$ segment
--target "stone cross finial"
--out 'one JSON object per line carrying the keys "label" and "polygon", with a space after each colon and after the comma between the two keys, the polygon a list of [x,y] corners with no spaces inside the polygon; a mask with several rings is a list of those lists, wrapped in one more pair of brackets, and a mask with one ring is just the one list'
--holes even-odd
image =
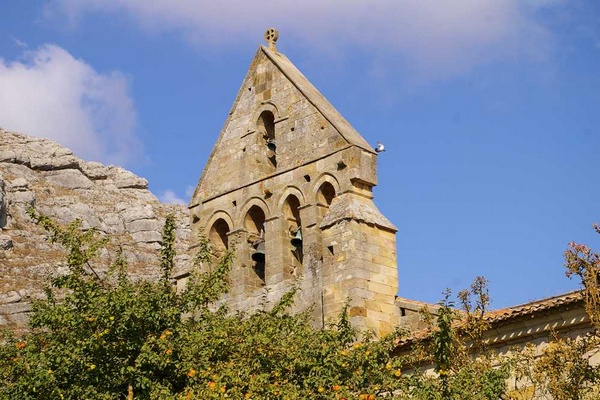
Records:
{"label": "stone cross finial", "polygon": [[270,28],[266,31],[264,36],[268,44],[270,49],[276,51],[276,42],[278,39],[278,30],[274,28]]}

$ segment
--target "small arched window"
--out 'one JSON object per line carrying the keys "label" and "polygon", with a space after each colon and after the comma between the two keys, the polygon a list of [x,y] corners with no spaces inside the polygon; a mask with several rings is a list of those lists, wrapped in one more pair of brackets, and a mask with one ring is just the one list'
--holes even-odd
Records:
{"label": "small arched window", "polygon": [[264,211],[259,206],[253,205],[248,211],[245,217],[244,222],[245,227],[249,235],[248,239],[252,248],[252,253],[251,258],[253,263],[252,267],[260,283],[264,285],[266,281],[266,271],[265,266],[266,262],[265,243],[265,223],[266,217]]}
{"label": "small arched window", "polygon": [[274,115],[271,111],[265,110],[260,115],[257,122],[257,129],[259,133],[259,140],[264,144],[266,153],[269,160],[273,167],[277,167],[276,151],[277,149],[275,131],[275,119]]}
{"label": "small arched window", "polygon": [[245,229],[251,234],[258,236],[264,236],[264,225],[266,218],[264,211],[258,206],[254,204],[248,211],[244,220]]}
{"label": "small arched window", "polygon": [[286,200],[283,207],[283,213],[288,225],[289,238],[286,240],[291,247],[291,251],[293,255],[300,264],[302,264],[303,258],[302,233],[300,213],[300,202],[297,197],[293,195],[289,195]]}
{"label": "small arched window", "polygon": [[275,140],[275,126],[274,121],[275,119],[273,113],[270,111],[266,110],[261,113],[257,122],[257,127],[263,139],[267,141],[270,140]]}
{"label": "small arched window", "polygon": [[209,239],[211,243],[217,252],[217,253],[221,253],[229,248],[228,239],[228,234],[230,231],[230,227],[224,219],[218,218],[214,223],[210,229],[209,234]]}
{"label": "small arched window", "polygon": [[335,189],[332,184],[328,182],[324,182],[320,187],[318,191],[317,198],[318,204],[329,206],[336,194]]}

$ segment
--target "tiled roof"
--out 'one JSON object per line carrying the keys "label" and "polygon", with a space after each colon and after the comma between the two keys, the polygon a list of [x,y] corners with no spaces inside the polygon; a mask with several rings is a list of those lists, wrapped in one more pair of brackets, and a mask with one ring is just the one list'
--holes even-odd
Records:
{"label": "tiled roof", "polygon": [[568,293],[527,303],[492,311],[486,314],[486,318],[490,323],[494,323],[532,314],[545,311],[548,311],[554,308],[577,303],[583,301],[583,291],[577,290]]}
{"label": "tiled roof", "polygon": [[[493,326],[500,323],[506,322],[510,322],[510,320],[545,312],[555,309],[559,309],[565,306],[572,305],[583,302],[584,296],[582,289],[563,294],[515,306],[505,308],[488,312],[484,318]],[[414,343],[429,338],[431,333],[430,329],[421,329],[412,332],[407,336],[399,340],[397,344],[397,349],[401,348],[405,346],[409,346]],[[461,322],[457,320],[456,325],[460,326]]]}

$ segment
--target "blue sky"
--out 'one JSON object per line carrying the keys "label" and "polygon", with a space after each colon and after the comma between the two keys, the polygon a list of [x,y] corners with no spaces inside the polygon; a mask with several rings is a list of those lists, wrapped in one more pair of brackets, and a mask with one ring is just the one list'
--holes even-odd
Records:
{"label": "blue sky", "polygon": [[457,292],[479,274],[489,279],[494,309],[577,289],[577,283],[564,278],[562,254],[570,240],[600,247],[590,224],[600,221],[598,171],[600,143],[600,2],[579,0],[417,1],[390,0],[372,1],[252,1],[36,0],[26,2],[0,0],[0,127],[51,138],[75,151],[82,158],[123,165],[149,180],[151,190],[162,200],[187,202],[267,27],[279,28],[278,46],[370,143],[383,142],[388,150],[379,157],[379,184],[374,190],[376,204],[399,229],[397,236],[401,296],[435,302],[447,286]]}

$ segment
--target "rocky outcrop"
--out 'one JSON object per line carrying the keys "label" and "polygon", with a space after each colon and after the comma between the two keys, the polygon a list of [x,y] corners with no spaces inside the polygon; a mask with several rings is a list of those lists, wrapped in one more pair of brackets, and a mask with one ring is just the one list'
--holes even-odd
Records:
{"label": "rocky outcrop", "polygon": [[[0,129],[0,324],[22,324],[29,309],[29,300],[39,295],[47,277],[64,269],[65,252],[61,248],[46,241],[46,233],[32,222],[25,212],[32,206],[60,223],[67,224],[76,219],[81,219],[83,229],[96,228],[101,234],[110,235],[109,249],[122,245],[124,253],[129,262],[131,274],[136,277],[152,279],[160,274],[158,267],[158,253],[165,216],[171,213],[175,214],[177,222],[177,268],[184,268],[190,258],[187,254],[189,231],[188,211],[185,206],[161,204],[149,190],[147,181],[120,167],[85,161],[78,158],[69,150],[50,140],[30,137]],[[110,250],[97,263],[97,268],[101,271],[109,265],[112,257]]]}

